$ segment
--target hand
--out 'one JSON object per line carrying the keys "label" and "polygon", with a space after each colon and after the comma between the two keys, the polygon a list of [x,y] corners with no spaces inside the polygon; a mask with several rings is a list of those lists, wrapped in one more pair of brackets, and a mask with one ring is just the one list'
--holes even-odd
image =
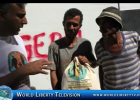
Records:
{"label": "hand", "polygon": [[22,66],[26,69],[24,69],[27,73],[27,75],[32,75],[40,73],[44,74],[48,74],[48,72],[41,70],[43,69],[54,70],[52,69],[54,68],[50,67],[44,65],[53,65],[53,62],[49,62],[48,60],[42,59],[41,60],[37,60],[32,62],[30,62],[24,66]]}
{"label": "hand", "polygon": [[85,56],[78,56],[78,59],[81,64],[85,64],[86,63],[91,64]]}

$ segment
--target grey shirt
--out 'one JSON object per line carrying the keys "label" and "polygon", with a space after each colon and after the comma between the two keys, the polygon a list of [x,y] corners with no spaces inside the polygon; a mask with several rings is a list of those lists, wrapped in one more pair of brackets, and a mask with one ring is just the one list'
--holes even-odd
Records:
{"label": "grey shirt", "polygon": [[87,41],[89,40],[82,38],[78,38],[77,36],[77,41],[75,46],[73,47],[65,47],[64,44],[63,38],[60,39],[55,41],[54,42],[50,44],[48,52],[48,61],[54,62],[56,64],[50,66],[54,68],[54,70],[58,71],[57,72],[57,77],[60,76],[58,77],[62,77],[62,75],[66,67],[70,64],[71,60],[73,60],[75,56],[77,56],[81,55],[86,57],[90,62],[95,63],[93,64],[94,66],[96,61],[94,56],[92,52],[92,47],[90,41]]}

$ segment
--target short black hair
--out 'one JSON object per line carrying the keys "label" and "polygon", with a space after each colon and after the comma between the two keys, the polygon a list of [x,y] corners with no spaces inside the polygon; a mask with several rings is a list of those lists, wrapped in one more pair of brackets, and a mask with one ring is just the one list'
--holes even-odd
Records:
{"label": "short black hair", "polygon": [[80,15],[80,24],[82,24],[83,19],[83,15],[81,11],[79,9],[75,8],[71,8],[65,12],[63,20],[65,22],[68,16],[74,17],[78,15],[79,17]]}
{"label": "short black hair", "polygon": [[23,8],[25,7],[27,3],[0,3],[0,9],[5,10],[3,11],[8,11],[12,4],[16,4],[18,7]]}

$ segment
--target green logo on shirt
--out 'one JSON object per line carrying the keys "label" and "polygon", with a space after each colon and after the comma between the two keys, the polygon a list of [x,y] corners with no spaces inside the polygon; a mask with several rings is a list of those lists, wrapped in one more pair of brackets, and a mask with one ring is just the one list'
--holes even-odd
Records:
{"label": "green logo on shirt", "polygon": [[24,55],[17,51],[13,51],[9,53],[8,58],[9,69],[11,72],[26,64],[27,64],[27,61]]}

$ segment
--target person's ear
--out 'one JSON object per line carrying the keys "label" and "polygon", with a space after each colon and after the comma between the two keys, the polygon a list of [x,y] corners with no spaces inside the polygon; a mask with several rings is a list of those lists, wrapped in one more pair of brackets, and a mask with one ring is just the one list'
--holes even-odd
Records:
{"label": "person's ear", "polygon": [[0,20],[4,20],[5,12],[4,10],[0,9]]}
{"label": "person's ear", "polygon": [[81,23],[80,27],[81,29],[82,25]]}
{"label": "person's ear", "polygon": [[62,23],[64,28],[65,24],[64,21]]}

